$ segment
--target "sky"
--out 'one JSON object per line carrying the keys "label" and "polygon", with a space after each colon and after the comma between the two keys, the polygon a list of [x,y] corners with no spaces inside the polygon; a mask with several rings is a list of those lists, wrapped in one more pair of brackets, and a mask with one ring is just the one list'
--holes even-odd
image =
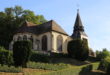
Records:
{"label": "sky", "polygon": [[23,9],[28,9],[34,11],[36,15],[44,15],[44,16],[47,20],[51,20],[51,19],[56,21],[70,36],[73,32],[73,28],[76,17],[77,11],[78,8],[79,10],[83,25],[84,25],[85,31],[89,38],[89,45],[94,51],[97,50],[102,50],[104,48],[108,48],[106,49],[110,50],[110,0],[0,0],[0,11],[4,11],[4,8],[10,7],[14,7],[16,5],[22,6]]}

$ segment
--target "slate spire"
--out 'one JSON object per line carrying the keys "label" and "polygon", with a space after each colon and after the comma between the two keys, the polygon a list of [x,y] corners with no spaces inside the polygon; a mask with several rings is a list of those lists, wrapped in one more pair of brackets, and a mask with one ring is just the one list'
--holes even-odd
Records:
{"label": "slate spire", "polygon": [[77,11],[77,14],[74,26],[73,29],[74,27],[72,37],[75,38],[82,38],[82,36],[83,36],[87,37],[86,33],[84,31],[84,27],[81,20],[79,12],[79,8]]}
{"label": "slate spire", "polygon": [[78,8],[77,13],[77,14],[74,26],[74,31],[79,31],[77,30],[81,31],[84,31],[84,28],[80,17],[79,10]]}

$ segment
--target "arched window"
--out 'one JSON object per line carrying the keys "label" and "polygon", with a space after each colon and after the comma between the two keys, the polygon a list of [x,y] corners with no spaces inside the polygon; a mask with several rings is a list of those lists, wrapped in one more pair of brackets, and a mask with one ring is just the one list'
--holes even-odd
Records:
{"label": "arched window", "polygon": [[35,41],[36,45],[35,47],[37,47],[34,49],[39,50],[39,43],[40,41],[36,39],[36,43]]}
{"label": "arched window", "polygon": [[33,37],[32,35],[29,39],[32,43],[32,50],[33,48]]}
{"label": "arched window", "polygon": [[63,39],[61,35],[60,34],[57,38],[57,50],[60,52],[62,52],[62,49]]}
{"label": "arched window", "polygon": [[33,37],[32,36],[29,38],[32,43],[33,43]]}
{"label": "arched window", "polygon": [[23,37],[23,40],[27,40],[27,36],[25,34]]}
{"label": "arched window", "polygon": [[42,50],[45,51],[47,50],[47,36],[45,34],[42,38]]}
{"label": "arched window", "polygon": [[21,41],[22,39],[22,37],[20,36],[18,36],[17,41]]}

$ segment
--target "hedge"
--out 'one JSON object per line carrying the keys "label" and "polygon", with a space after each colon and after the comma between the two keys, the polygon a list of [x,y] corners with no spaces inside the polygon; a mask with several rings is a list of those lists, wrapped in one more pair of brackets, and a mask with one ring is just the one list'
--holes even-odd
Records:
{"label": "hedge", "polygon": [[7,65],[3,65],[2,67],[0,64],[0,72],[6,72],[17,73],[22,72],[22,68],[19,67],[17,68],[13,66],[8,67]]}
{"label": "hedge", "polygon": [[42,63],[31,62],[30,61],[27,65],[28,68],[39,69],[49,70],[56,71],[68,68],[72,65],[66,64],[61,63],[59,64],[54,64]]}
{"label": "hedge", "polygon": [[3,65],[12,65],[13,64],[13,60],[12,51],[6,50],[5,48],[1,47],[0,48],[0,64]]}
{"label": "hedge", "polygon": [[39,53],[36,51],[32,51],[30,59],[30,61],[37,62],[47,62],[45,63],[50,62],[50,56],[47,54]]}
{"label": "hedge", "polygon": [[58,71],[46,73],[44,74],[40,74],[43,75],[79,75],[79,71],[80,72],[82,68],[80,67],[74,67],[70,68]]}
{"label": "hedge", "polygon": [[[53,72],[50,72],[43,74],[40,75],[79,75],[83,73],[90,72],[92,70],[96,69],[96,65],[98,65],[98,63],[93,63],[95,64],[91,64],[82,66],[76,66],[69,68],[57,71]],[[94,68],[94,66],[95,66],[95,67]]]}
{"label": "hedge", "polygon": [[17,68],[19,66],[26,67],[27,66],[27,62],[28,62],[31,54],[32,44],[30,41],[16,41],[13,46],[13,56],[14,64]]}

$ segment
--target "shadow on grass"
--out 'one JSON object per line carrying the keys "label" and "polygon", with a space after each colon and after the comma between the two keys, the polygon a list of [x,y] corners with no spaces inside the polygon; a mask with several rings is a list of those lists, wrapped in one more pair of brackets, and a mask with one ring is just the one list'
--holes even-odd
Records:
{"label": "shadow on grass", "polygon": [[106,74],[102,72],[97,70],[98,71],[92,71],[92,66],[90,64],[90,67],[89,65],[87,69],[87,67],[82,68],[81,73],[80,71],[79,75],[104,75]]}

